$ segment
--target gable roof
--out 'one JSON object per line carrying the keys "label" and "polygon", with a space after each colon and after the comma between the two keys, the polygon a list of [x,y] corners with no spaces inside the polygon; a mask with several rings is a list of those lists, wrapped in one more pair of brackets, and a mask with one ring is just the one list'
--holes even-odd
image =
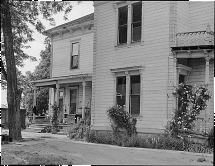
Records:
{"label": "gable roof", "polygon": [[94,20],[94,13],[91,13],[91,14],[84,16],[75,20],[71,21],[67,23],[65,23],[50,29],[43,32],[44,35],[47,35],[53,32],[54,31],[62,29],[65,29],[67,27],[71,27],[75,25],[77,25],[90,21]]}

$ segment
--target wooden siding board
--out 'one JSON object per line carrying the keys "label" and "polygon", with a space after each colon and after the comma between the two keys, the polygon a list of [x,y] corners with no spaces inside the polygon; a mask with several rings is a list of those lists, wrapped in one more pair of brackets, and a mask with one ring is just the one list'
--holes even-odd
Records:
{"label": "wooden siding board", "polygon": [[[93,33],[89,33],[91,34],[87,34],[80,36],[78,36],[74,38],[70,38],[59,40],[53,42],[53,59],[52,76],[55,77],[66,76],[70,75],[92,73],[93,63]],[[79,69],[70,70],[70,55],[71,45],[70,41],[77,40],[79,40],[80,38],[80,52],[79,65]]]}

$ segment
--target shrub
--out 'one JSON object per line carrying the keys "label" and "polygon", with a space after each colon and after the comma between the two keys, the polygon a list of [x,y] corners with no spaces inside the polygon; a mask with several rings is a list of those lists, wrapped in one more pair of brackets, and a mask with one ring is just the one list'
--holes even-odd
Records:
{"label": "shrub", "polygon": [[147,137],[144,137],[140,135],[133,135],[129,137],[128,137],[127,133],[123,132],[119,132],[117,136],[113,132],[105,131],[91,131],[89,135],[89,142],[105,144],[109,144],[127,147],[138,147],[142,148],[161,149],[175,150],[202,153],[213,153],[213,148],[208,148],[204,145],[198,144],[191,141],[189,141],[185,139],[172,137],[171,135],[160,134]]}
{"label": "shrub", "polygon": [[79,139],[83,139],[87,140],[89,139],[90,127],[91,126],[86,125],[83,120],[78,124],[74,124],[69,128],[68,132],[68,136],[70,139],[74,139],[78,140]]}
{"label": "shrub", "polygon": [[53,106],[52,104],[53,112],[53,114],[51,122],[52,124],[52,133],[55,134],[60,131],[58,125],[59,124],[58,120],[59,112],[59,108],[57,106],[56,101]]}
{"label": "shrub", "polygon": [[128,136],[130,136],[137,133],[136,128],[136,122],[137,122],[136,118],[134,118],[120,106],[114,106],[107,110],[108,115],[112,124],[111,125],[111,126],[113,130],[115,135],[117,135],[119,133],[120,129],[125,130],[126,130]]}

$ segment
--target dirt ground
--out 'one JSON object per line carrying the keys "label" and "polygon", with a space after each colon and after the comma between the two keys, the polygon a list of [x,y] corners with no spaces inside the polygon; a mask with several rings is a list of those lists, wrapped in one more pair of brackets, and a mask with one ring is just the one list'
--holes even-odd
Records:
{"label": "dirt ground", "polygon": [[[32,164],[49,165],[70,165],[74,164],[78,165],[91,164],[125,164],[154,165],[212,165],[213,158],[213,154],[204,154],[185,152],[166,150],[151,149],[137,148],[131,148],[121,147],[110,145],[102,145],[90,143],[79,141],[74,141],[70,139],[64,135],[59,135],[47,133],[43,133],[21,132],[24,139],[24,142],[14,142],[7,144],[3,144],[1,147],[2,153],[1,164],[4,165],[16,164],[21,165],[28,165]],[[203,157],[207,160],[203,162],[198,162],[197,160]]]}

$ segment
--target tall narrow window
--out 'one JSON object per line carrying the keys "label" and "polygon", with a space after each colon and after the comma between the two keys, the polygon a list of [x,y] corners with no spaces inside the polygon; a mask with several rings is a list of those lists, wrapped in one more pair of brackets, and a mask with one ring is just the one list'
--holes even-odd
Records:
{"label": "tall narrow window", "polygon": [[128,13],[128,8],[129,7],[125,6],[118,9],[119,16],[118,27],[118,43],[120,44],[127,43],[127,29]]}
{"label": "tall narrow window", "polygon": [[76,43],[72,43],[72,47],[71,58],[71,69],[75,69],[78,68],[78,64],[79,54],[79,43],[78,42]]}
{"label": "tall narrow window", "polygon": [[120,76],[122,77],[117,77],[117,84],[116,88],[117,96],[116,95],[117,99],[117,105],[124,106],[125,106],[126,96],[126,76]]}
{"label": "tall narrow window", "polygon": [[131,85],[130,90],[130,113],[133,115],[139,115],[140,113],[140,75],[133,75],[135,76],[130,76],[130,87]]}
{"label": "tall narrow window", "polygon": [[141,40],[141,28],[142,12],[142,4],[143,3],[139,2],[132,5],[132,20],[131,24],[132,34],[132,42],[139,41]]}

